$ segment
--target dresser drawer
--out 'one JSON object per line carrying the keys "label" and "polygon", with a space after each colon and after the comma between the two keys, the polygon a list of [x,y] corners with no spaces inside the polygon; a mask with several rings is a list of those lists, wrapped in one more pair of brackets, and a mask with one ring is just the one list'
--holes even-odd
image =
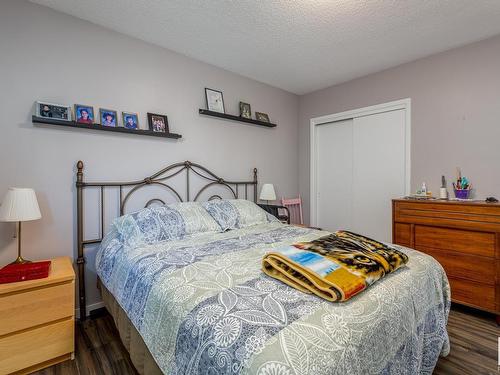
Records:
{"label": "dresser drawer", "polygon": [[412,213],[412,215],[426,215],[436,217],[445,217],[443,216],[453,217],[453,215],[469,215],[474,218],[478,217],[480,221],[484,221],[500,223],[500,205],[496,204],[468,204],[464,202],[450,201],[445,202],[441,201],[414,201],[407,200],[403,201],[395,201],[395,206],[397,210],[406,213],[410,211],[418,211],[418,213]]}
{"label": "dresser drawer", "polygon": [[483,256],[495,258],[495,233],[478,232],[447,228],[443,228],[419,225],[415,225],[415,247],[428,247],[438,249],[443,249],[458,252]]}
{"label": "dresser drawer", "polygon": [[393,218],[395,222],[446,227],[461,229],[479,230],[487,232],[500,232],[500,204],[487,204],[451,202],[443,202],[407,201],[409,200],[401,201],[393,201]]}
{"label": "dresser drawer", "polygon": [[494,286],[495,284],[495,262],[489,258],[464,254],[443,250],[427,248],[416,245],[416,249],[432,256],[442,265],[445,270],[448,277],[469,280]]}
{"label": "dresser drawer", "polygon": [[66,282],[64,283],[38,288],[17,293],[13,292],[0,296],[0,336],[13,332],[68,317],[73,317],[74,313],[74,282]]}
{"label": "dresser drawer", "polygon": [[74,351],[74,323],[73,318],[62,321],[2,337],[0,339],[0,374],[6,374],[40,364],[48,359],[60,357],[64,355],[68,355]]}
{"label": "dresser drawer", "polygon": [[495,301],[495,287],[490,285],[476,283],[474,282],[457,279],[449,278],[449,281],[451,289],[451,297],[454,302],[459,302],[492,311],[496,310]]}
{"label": "dresser drawer", "polygon": [[395,223],[394,226],[394,243],[400,245],[409,247],[411,243],[411,228],[410,224],[399,223]]}

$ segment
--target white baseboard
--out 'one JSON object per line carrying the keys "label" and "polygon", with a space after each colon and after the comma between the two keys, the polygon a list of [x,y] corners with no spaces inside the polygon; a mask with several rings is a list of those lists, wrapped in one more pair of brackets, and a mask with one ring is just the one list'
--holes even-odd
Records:
{"label": "white baseboard", "polygon": [[[86,308],[86,316],[89,316],[91,311],[104,307],[104,302],[102,301],[96,303],[87,305]],[[75,316],[78,317],[80,316],[80,309],[78,308],[76,309],[75,310]]]}

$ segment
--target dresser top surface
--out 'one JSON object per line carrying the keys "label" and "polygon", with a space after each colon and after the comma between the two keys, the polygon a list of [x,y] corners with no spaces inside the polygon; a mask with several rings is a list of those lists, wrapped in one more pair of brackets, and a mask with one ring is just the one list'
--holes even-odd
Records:
{"label": "dresser top surface", "polygon": [[7,293],[18,292],[34,288],[44,287],[52,284],[75,280],[75,275],[70,257],[59,257],[57,258],[49,259],[51,262],[49,276],[45,278],[11,283],[0,284],[0,296]]}

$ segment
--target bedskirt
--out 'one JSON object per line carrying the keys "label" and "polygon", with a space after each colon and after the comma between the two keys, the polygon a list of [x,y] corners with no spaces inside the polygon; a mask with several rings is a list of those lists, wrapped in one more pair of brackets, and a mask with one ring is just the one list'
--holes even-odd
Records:
{"label": "bedskirt", "polygon": [[106,308],[113,318],[116,327],[119,333],[122,342],[129,354],[133,365],[140,375],[162,375],[163,373],[158,366],[139,333],[111,293],[99,281],[99,287],[101,291],[103,301]]}

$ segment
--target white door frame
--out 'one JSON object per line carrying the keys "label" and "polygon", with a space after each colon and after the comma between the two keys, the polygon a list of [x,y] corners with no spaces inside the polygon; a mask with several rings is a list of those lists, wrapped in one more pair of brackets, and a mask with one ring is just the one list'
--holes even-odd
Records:
{"label": "white door frame", "polygon": [[411,99],[407,98],[399,100],[357,109],[342,112],[334,114],[313,118],[310,121],[310,224],[313,226],[317,225],[317,163],[316,158],[317,154],[316,133],[317,126],[329,123],[365,116],[401,109],[405,109],[405,149],[406,153],[405,158],[405,194],[410,195],[411,177]]}

